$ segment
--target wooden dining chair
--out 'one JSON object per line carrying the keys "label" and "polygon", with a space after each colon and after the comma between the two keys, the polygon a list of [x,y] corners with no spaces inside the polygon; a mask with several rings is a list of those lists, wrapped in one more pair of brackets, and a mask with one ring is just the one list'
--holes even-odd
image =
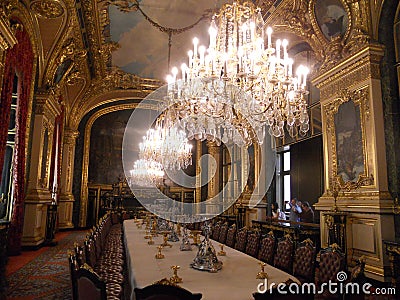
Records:
{"label": "wooden dining chair", "polygon": [[77,300],[85,300],[89,299],[94,300],[107,300],[106,283],[100,279],[90,266],[84,264],[76,273],[76,282]]}
{"label": "wooden dining chair", "polygon": [[156,283],[142,288],[134,288],[135,296],[136,300],[198,300],[202,298],[202,294],[198,293],[192,293],[189,291],[175,285],[172,285]]}
{"label": "wooden dining chair", "polygon": [[[333,244],[327,248],[321,249],[319,257],[320,257],[318,266],[316,270],[315,283],[318,289],[323,285],[321,284],[327,283],[330,281],[336,283],[338,282],[337,275],[340,272],[345,272],[345,257],[340,248],[337,244]],[[323,293],[315,295],[314,299],[325,299],[329,300],[334,299],[341,299],[343,295],[335,294],[330,294],[328,290],[325,289]]]}
{"label": "wooden dining chair", "polygon": [[225,244],[229,247],[233,248],[235,244],[236,235],[237,227],[236,229],[236,224],[234,224],[230,226],[228,230]]}
{"label": "wooden dining chair", "polygon": [[274,256],[276,244],[276,240],[273,231],[270,231],[266,236],[261,238],[260,247],[258,255],[258,259],[268,264],[272,264]]}
{"label": "wooden dining chair", "polygon": [[308,283],[314,282],[315,274],[315,266],[316,252],[316,248],[313,243],[310,239],[306,239],[306,240],[299,244],[299,245],[295,251],[293,266],[293,275],[302,282],[310,282]]}
{"label": "wooden dining chair", "polygon": [[218,241],[223,244],[226,242],[228,229],[229,227],[228,228],[228,223],[226,222],[221,226],[220,233]]}
{"label": "wooden dining chair", "polygon": [[237,234],[235,246],[235,249],[239,251],[244,252],[246,248],[247,238],[248,230],[245,226],[244,228],[240,229]]}
{"label": "wooden dining chair", "polygon": [[252,232],[247,235],[247,242],[245,250],[245,253],[253,257],[257,257],[257,256],[259,249],[260,237],[260,233],[259,231],[255,231],[253,232]]}
{"label": "wooden dining chair", "polygon": [[212,230],[212,239],[214,239],[214,240],[218,241],[220,235],[221,227],[221,223],[219,220],[214,226]]}
{"label": "wooden dining chair", "polygon": [[274,259],[274,266],[286,272],[287,272],[291,273],[292,269],[293,257],[293,252],[294,244],[293,240],[290,235],[286,234],[283,238],[279,240],[277,247],[276,252]]}

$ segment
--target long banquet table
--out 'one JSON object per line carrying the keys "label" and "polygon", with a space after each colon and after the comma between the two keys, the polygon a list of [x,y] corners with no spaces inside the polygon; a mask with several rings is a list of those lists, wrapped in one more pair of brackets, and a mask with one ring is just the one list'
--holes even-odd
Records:
{"label": "long banquet table", "polygon": [[[194,293],[200,293],[203,295],[202,299],[209,300],[229,299],[230,300],[249,300],[253,299],[252,293],[257,291],[257,287],[262,281],[255,277],[260,270],[259,261],[254,258],[232,248],[224,246],[225,256],[217,256],[223,263],[222,270],[216,273],[211,273],[192,269],[190,265],[197,253],[197,247],[193,246],[191,251],[179,251],[180,242],[171,243],[173,248],[165,247],[161,250],[165,257],[164,259],[155,259],[155,254],[158,252],[156,247],[162,243],[162,236],[155,237],[153,240],[155,241],[154,245],[148,245],[148,239],[144,239],[145,229],[138,229],[133,220],[126,220],[124,223],[124,234],[129,281],[131,289],[131,299],[134,299],[134,287],[142,288],[164,278],[170,278],[172,275],[171,265],[179,265],[180,267],[178,274],[184,281],[178,285]],[[267,264],[264,271],[269,275],[268,284],[273,282],[277,284],[290,279],[297,281],[294,277]],[[216,253],[220,250],[219,243],[212,240]]]}

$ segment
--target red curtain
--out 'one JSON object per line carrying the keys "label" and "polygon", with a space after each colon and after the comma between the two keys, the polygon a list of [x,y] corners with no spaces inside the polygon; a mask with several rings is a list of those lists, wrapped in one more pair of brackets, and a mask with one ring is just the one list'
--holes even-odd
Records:
{"label": "red curtain", "polygon": [[[53,141],[52,152],[50,172],[50,177],[51,189],[53,192],[54,186],[52,186],[54,181],[54,176],[57,176],[57,184],[59,189],[61,177],[61,162],[62,164],[61,157],[62,135],[62,131],[64,115],[64,108],[62,105],[61,112],[57,117],[56,116],[55,123]],[[58,157],[55,157],[56,153],[56,144],[57,142],[58,150]],[[55,169],[55,165],[57,162],[57,174],[54,174]],[[58,198],[56,199],[58,203]],[[56,197],[58,197],[57,193]]]}
{"label": "red curtain", "polygon": [[[28,106],[30,99],[30,89],[32,80],[34,56],[29,36],[27,32],[23,29],[16,32],[17,44],[6,52],[4,79],[1,93],[0,106],[0,171],[3,165],[7,138],[7,134],[10,115],[10,107],[14,76],[17,75],[19,83],[18,88],[18,92],[16,130],[17,130],[13,169],[14,179],[13,177],[14,187],[14,205],[9,232],[8,249],[10,254],[19,254],[21,249],[21,242],[23,226],[24,212],[25,184],[25,149]],[[14,18],[13,22],[20,22]]]}

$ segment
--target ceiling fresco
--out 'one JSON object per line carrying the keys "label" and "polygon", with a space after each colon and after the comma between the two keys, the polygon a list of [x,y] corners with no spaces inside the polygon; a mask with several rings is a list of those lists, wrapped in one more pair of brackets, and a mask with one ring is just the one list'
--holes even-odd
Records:
{"label": "ceiling fresco", "polygon": [[[116,66],[127,72],[138,75],[145,78],[152,78],[161,80],[165,80],[166,75],[171,72],[168,69],[168,34],[161,31],[147,20],[140,11],[123,12],[116,5],[109,5],[109,11],[111,36],[112,40],[119,43],[120,48],[115,51],[112,56],[112,60],[113,66]],[[178,29],[189,26],[197,22],[207,10],[216,8],[229,1],[195,0],[174,0],[168,1],[146,0],[141,0],[139,3],[140,8],[149,18],[163,27]],[[211,20],[208,18],[201,21],[194,27],[180,34],[172,35],[172,39],[170,57],[170,69],[174,66],[179,66],[183,63],[187,63],[187,53],[192,47],[193,36],[200,38],[200,45],[208,46],[209,41],[208,30],[209,24]]]}

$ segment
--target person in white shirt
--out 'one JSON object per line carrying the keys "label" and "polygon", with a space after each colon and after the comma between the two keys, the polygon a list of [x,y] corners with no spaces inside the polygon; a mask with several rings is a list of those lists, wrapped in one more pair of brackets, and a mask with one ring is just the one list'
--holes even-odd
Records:
{"label": "person in white shirt", "polygon": [[271,209],[272,219],[285,220],[286,220],[286,217],[284,212],[279,209],[277,202],[275,202],[271,204]]}

